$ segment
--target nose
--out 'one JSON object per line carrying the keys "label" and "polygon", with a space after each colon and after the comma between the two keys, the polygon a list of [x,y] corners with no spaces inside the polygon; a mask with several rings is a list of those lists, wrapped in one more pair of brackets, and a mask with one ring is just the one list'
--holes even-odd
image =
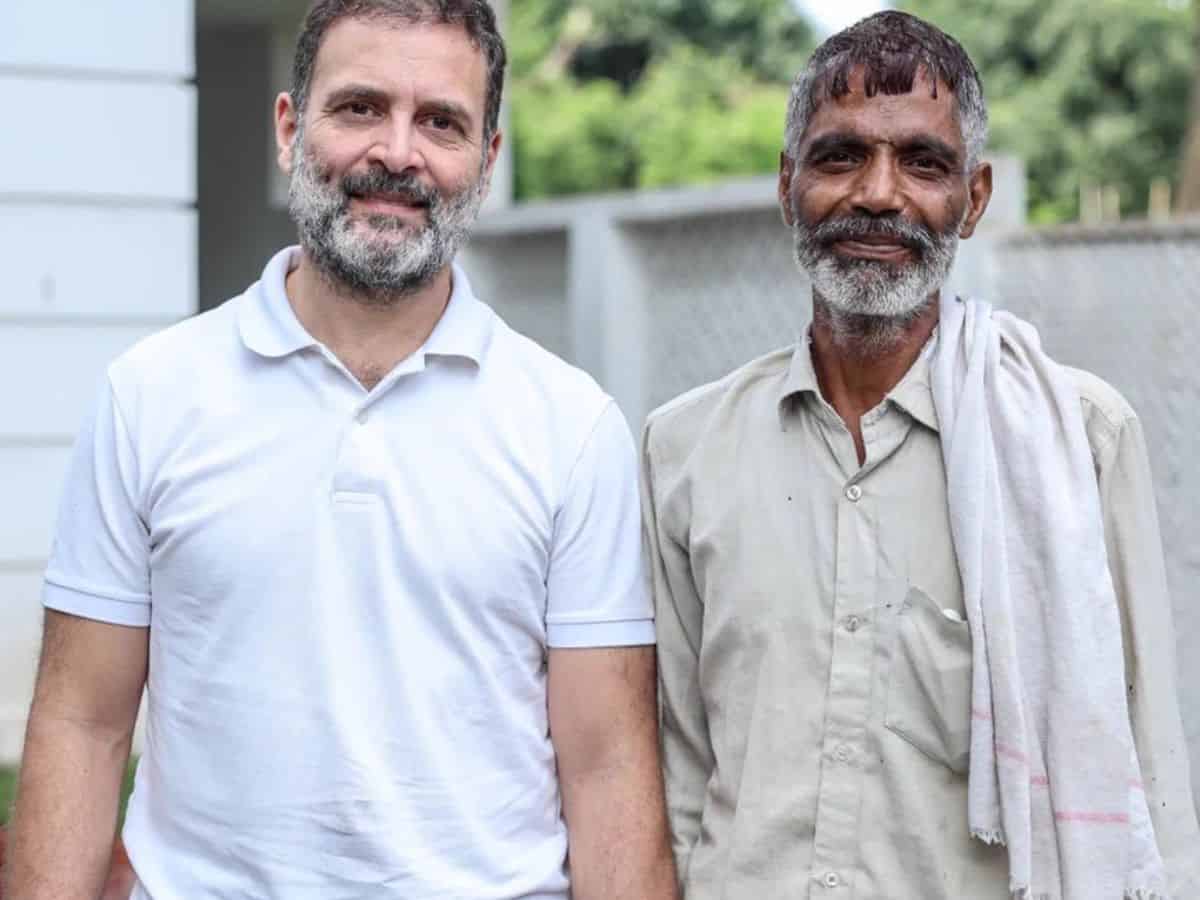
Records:
{"label": "nose", "polygon": [[368,163],[381,165],[393,174],[401,174],[406,172],[421,171],[426,167],[426,161],[418,141],[418,133],[414,123],[404,120],[390,120],[381,127],[367,155]]}
{"label": "nose", "polygon": [[863,167],[855,184],[851,200],[856,211],[878,216],[902,212],[904,203],[900,177],[897,167],[897,161],[888,153],[876,153],[871,158],[868,164]]}

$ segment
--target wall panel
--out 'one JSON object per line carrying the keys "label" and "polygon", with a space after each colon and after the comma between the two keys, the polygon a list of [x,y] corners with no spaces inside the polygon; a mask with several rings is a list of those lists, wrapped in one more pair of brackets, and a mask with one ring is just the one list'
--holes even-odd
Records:
{"label": "wall panel", "polygon": [[9,204],[0,206],[0,246],[8,248],[3,290],[0,294],[0,320],[56,320],[68,317],[98,322],[134,319],[170,321],[192,314],[196,307],[196,213],[188,209],[118,208]]}

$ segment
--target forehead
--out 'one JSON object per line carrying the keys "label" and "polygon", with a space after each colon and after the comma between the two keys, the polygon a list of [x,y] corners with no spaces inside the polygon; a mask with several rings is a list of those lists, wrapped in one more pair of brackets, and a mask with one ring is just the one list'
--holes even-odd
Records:
{"label": "forehead", "polygon": [[336,89],[347,83],[364,83],[388,91],[416,89],[470,106],[482,108],[486,81],[486,61],[465,30],[460,25],[435,23],[412,23],[386,18],[345,18],[333,24],[324,35],[315,60],[311,89],[313,96]]}
{"label": "forehead", "polygon": [[810,118],[803,143],[808,143],[824,134],[833,132],[852,133],[869,141],[889,141],[921,135],[934,136],[956,148],[964,149],[955,96],[948,85],[939,80],[934,97],[934,84],[922,70],[918,72],[909,93],[890,95],[880,92],[867,97],[862,69],[852,72],[848,81],[849,91],[841,97],[824,99],[818,106]]}

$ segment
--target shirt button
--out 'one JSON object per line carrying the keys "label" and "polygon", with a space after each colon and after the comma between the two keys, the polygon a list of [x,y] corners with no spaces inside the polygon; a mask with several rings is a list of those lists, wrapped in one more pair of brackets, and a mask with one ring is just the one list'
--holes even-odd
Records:
{"label": "shirt button", "polygon": [[848,631],[852,633],[856,632],[862,625],[862,619],[855,615],[849,615],[844,621],[844,628]]}
{"label": "shirt button", "polygon": [[361,410],[356,414],[355,419],[359,425],[366,425],[369,419],[369,414],[367,410]]}
{"label": "shirt button", "polygon": [[841,880],[837,873],[833,872],[826,872],[822,878],[822,884],[828,888],[836,888],[840,886]]}
{"label": "shirt button", "polygon": [[863,489],[857,484],[852,484],[846,489],[845,496],[852,502],[856,502],[860,500],[863,495]]}
{"label": "shirt button", "polygon": [[839,762],[846,763],[850,761],[852,754],[850,748],[845,745],[839,745],[834,751],[835,759]]}

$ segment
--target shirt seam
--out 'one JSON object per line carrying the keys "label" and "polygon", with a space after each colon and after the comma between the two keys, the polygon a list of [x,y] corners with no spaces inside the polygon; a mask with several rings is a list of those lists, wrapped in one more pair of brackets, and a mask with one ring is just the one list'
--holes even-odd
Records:
{"label": "shirt seam", "polygon": [[1121,417],[1120,421],[1114,420],[1107,410],[1081,393],[1080,398],[1082,403],[1086,404],[1089,410],[1095,411],[1102,419],[1106,427],[1103,433],[1097,435],[1098,441],[1094,451],[1096,457],[1107,456],[1112,449],[1117,445],[1119,437],[1131,420],[1136,420],[1136,414],[1128,414]]}
{"label": "shirt seam", "polygon": [[602,405],[585,438],[580,445],[559,496],[554,516],[556,523],[567,501],[570,488],[581,463],[592,441],[595,437],[606,414],[615,403],[611,398],[606,398],[606,402]]}
{"label": "shirt seam", "polygon": [[135,470],[136,491],[134,496],[130,496],[123,478],[121,486],[136,513],[142,527],[148,530],[147,516],[142,508],[140,493],[141,481],[141,464],[127,422],[127,417],[122,407],[120,398],[110,374],[107,378],[109,394],[111,398],[116,426],[134,464]]}

